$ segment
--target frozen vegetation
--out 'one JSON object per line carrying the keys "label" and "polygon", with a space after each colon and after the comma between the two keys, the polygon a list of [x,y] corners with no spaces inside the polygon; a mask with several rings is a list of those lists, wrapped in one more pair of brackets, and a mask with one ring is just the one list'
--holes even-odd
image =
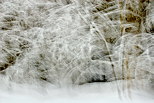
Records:
{"label": "frozen vegetation", "polygon": [[[78,102],[85,102],[89,98],[84,95],[88,95],[94,98],[89,99],[89,103],[93,103],[92,99],[101,103],[104,101],[108,100],[113,103],[114,100],[110,101],[108,96],[115,98],[115,101],[120,102],[117,98],[122,98],[126,94],[131,101],[133,95],[136,101],[143,97],[150,103],[154,102],[154,94],[150,91],[154,91],[154,0],[0,0],[0,82],[1,85],[0,90],[0,103],[10,103],[8,98],[12,99],[16,103],[22,102],[15,99],[20,98],[25,100],[27,96],[29,103],[38,103],[37,97],[46,103],[50,102],[50,100],[54,100],[55,103],[62,103],[64,98],[60,101],[56,101],[62,96],[66,95],[65,102],[67,101],[72,103],[73,97],[69,97],[68,94],[71,87],[71,93],[77,95],[74,99]],[[78,101],[80,92],[85,98],[81,98],[81,101]],[[136,89],[140,96],[138,97],[134,93]],[[32,97],[26,92],[31,91]],[[9,95],[10,91],[13,91],[11,92],[14,96]],[[141,99],[140,103],[146,103]],[[90,91],[95,92],[92,96]],[[104,95],[104,99],[100,98]],[[25,93],[25,95],[21,96],[20,95]],[[43,96],[41,95],[46,95],[47,97]],[[116,96],[113,95],[115,92]],[[49,98],[52,96],[53,99]]]}

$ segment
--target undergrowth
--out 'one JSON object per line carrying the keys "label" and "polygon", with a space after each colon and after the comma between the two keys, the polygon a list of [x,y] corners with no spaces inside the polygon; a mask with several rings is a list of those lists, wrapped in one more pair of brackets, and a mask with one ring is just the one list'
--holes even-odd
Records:
{"label": "undergrowth", "polygon": [[150,83],[154,82],[154,43],[154,35],[153,37],[154,29],[154,4],[153,0],[0,0],[0,74],[8,80],[19,83],[34,83],[47,82],[56,85],[81,84],[98,81],[107,82],[118,80],[130,80],[134,79],[137,80],[146,79]]}

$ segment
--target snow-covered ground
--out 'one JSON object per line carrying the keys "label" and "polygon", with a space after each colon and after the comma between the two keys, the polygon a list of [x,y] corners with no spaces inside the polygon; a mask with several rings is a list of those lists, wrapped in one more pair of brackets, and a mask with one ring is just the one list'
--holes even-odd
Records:
{"label": "snow-covered ground", "polygon": [[[104,83],[91,83],[74,87],[67,87],[59,88],[52,86],[46,86],[42,88],[38,86],[38,87],[31,86],[31,87],[20,85],[10,84],[10,86],[6,87],[2,87],[0,90],[0,103],[154,103],[154,93],[150,92],[150,90],[147,90],[142,87],[136,88],[137,87],[130,89],[126,89],[126,85],[123,84],[127,84],[121,81],[120,81],[116,82]],[[118,84],[119,92],[118,94],[117,86],[116,86]]]}

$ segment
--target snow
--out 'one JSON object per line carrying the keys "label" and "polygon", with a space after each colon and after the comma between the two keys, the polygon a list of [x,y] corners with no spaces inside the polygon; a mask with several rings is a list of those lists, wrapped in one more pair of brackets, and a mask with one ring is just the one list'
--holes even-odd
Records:
{"label": "snow", "polygon": [[154,97],[153,93],[148,90],[141,88],[131,88],[129,94],[128,91],[130,89],[124,89],[123,91],[120,89],[120,93],[117,92],[117,88],[116,84],[118,83],[118,87],[121,88],[125,83],[122,81],[117,81],[119,82],[98,83],[91,83],[83,85],[78,86],[66,87],[55,87],[50,85],[46,86],[43,88],[38,86],[38,87],[29,86],[23,85],[13,85],[12,83],[12,87],[6,89],[2,88],[0,90],[0,103],[154,103]]}
{"label": "snow", "polygon": [[[0,103],[88,103],[154,103],[154,92],[152,86],[154,83],[154,39],[153,30],[154,18],[153,14],[154,10],[153,6],[154,2],[151,1],[142,3],[141,1],[129,0],[130,1],[121,3],[116,0],[0,0]],[[120,6],[126,6],[122,10]],[[100,83],[97,81],[108,81]],[[142,6],[147,9],[142,10]],[[141,17],[146,14],[146,16],[142,18],[138,18]],[[125,82],[121,80],[125,78]],[[147,79],[144,81],[140,81],[143,79]],[[97,83],[91,83],[89,82],[97,82]],[[134,81],[130,79],[135,79]]]}

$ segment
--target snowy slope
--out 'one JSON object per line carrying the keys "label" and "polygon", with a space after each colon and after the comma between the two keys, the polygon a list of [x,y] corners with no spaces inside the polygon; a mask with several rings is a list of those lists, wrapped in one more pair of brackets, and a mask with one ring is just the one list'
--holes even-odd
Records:
{"label": "snowy slope", "polygon": [[142,87],[137,88],[130,88],[130,90],[126,89],[122,90],[121,88],[119,93],[118,93],[116,84],[118,83],[119,87],[124,87],[124,81],[118,81],[117,83],[113,82],[107,83],[96,83],[86,84],[81,86],[71,87],[65,87],[59,88],[48,85],[43,88],[34,86],[36,87],[30,87],[21,85],[21,86],[14,85],[6,90],[6,86],[2,91],[2,87],[0,90],[0,103],[45,103],[153,103],[154,101],[154,95],[153,91],[151,91]]}

